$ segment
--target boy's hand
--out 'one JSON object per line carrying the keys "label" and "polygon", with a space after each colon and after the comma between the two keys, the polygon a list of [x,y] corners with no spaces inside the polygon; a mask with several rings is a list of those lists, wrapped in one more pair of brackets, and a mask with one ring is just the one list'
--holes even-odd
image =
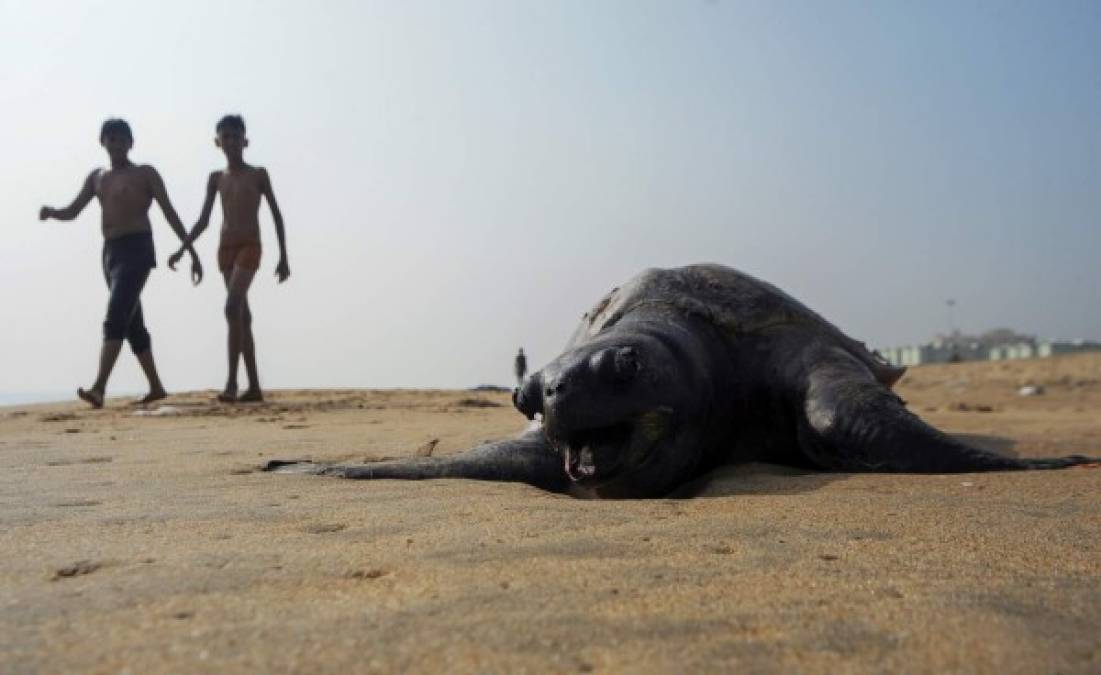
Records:
{"label": "boy's hand", "polygon": [[167,264],[169,268],[173,271],[175,271],[175,267],[177,263],[181,260],[184,250],[182,248],[168,258]]}
{"label": "boy's hand", "polygon": [[47,220],[52,217],[54,213],[54,209],[48,206],[44,206],[40,208],[39,216],[39,220],[43,221]]}
{"label": "boy's hand", "polygon": [[203,275],[202,267],[199,259],[197,255],[193,255],[192,258],[192,262],[191,275],[193,286],[197,286],[202,281]]}
{"label": "boy's hand", "polygon": [[277,266],[275,274],[279,283],[284,282],[290,275],[290,271],[288,263],[285,257],[281,258]]}

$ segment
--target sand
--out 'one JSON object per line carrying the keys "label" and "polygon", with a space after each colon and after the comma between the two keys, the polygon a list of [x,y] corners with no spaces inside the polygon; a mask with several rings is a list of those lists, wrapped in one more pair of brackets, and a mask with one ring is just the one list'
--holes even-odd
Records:
{"label": "sand", "polygon": [[[848,672],[1101,673],[1101,470],[957,475],[809,474],[762,464],[721,469],[695,498],[616,502],[581,501],[520,485],[466,481],[360,482],[256,472],[257,465],[275,456],[351,461],[414,454],[435,439],[437,455],[514,433],[524,425],[503,394],[436,391],[279,391],[264,405],[233,408],[209,403],[214,391],[172,397],[177,415],[137,416],[119,400],[100,412],[73,404],[0,408],[0,673],[477,672]],[[915,410],[940,427],[1004,452],[1041,456],[1075,453],[1101,455],[1101,354],[1041,360],[923,367],[911,370],[898,389]],[[1043,385],[1042,396],[1017,396],[1024,384]]]}

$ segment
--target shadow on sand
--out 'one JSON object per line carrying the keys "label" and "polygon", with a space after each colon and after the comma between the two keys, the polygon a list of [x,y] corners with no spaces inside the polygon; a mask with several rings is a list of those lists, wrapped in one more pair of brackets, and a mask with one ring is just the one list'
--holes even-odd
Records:
{"label": "shadow on sand", "polygon": [[[720,467],[705,475],[680,487],[667,497],[673,499],[705,498],[754,495],[785,495],[806,493],[820,488],[832,482],[848,478],[852,473],[825,472],[807,468],[765,463],[747,463]],[[1009,457],[1019,456],[1012,449],[1016,441],[1008,438],[975,434],[950,434],[953,438],[968,445]]]}
{"label": "shadow on sand", "polygon": [[1012,449],[1017,444],[1016,440],[1003,437],[976,434],[954,433],[956,434],[948,434],[953,438],[965,444],[1001,455],[1014,458],[1019,457],[1019,453]]}
{"label": "shadow on sand", "polygon": [[673,499],[709,498],[753,495],[775,495],[798,494],[813,491],[834,481],[846,478],[849,474],[823,472],[805,468],[755,462],[720,467],[697,479],[681,486],[667,497]]}

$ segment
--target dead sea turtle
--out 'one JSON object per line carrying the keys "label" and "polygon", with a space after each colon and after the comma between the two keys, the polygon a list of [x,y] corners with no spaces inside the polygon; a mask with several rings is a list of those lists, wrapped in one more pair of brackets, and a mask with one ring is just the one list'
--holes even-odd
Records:
{"label": "dead sea turtle", "polygon": [[1059,468],[1095,461],[1080,456],[1052,459],[1024,459],[1001,456],[963,444],[921,421],[890,388],[903,374],[783,291],[751,276],[720,265],[696,265],[674,269],[649,269],[608,294],[583,318],[563,353],[540,371],[531,375],[512,396],[517,410],[539,423],[517,438],[486,444],[453,456],[399,460],[361,465],[329,465],[273,461],[268,470],[306,472],[358,479],[462,478],[519,482],[589,497],[658,497],[720,465],[748,461],[783,463],[846,472],[958,472]]}

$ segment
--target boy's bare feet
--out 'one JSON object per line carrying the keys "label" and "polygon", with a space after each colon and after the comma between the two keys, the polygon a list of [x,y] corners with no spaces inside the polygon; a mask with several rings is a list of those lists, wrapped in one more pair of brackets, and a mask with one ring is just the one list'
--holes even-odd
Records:
{"label": "boy's bare feet", "polygon": [[144,397],[135,402],[139,405],[147,405],[153,402],[164,399],[168,396],[167,392],[162,388],[158,388],[157,390],[151,391]]}
{"label": "boy's bare feet", "polygon": [[237,402],[262,402],[263,400],[262,390],[250,388],[237,398]]}
{"label": "boy's bare feet", "polygon": [[236,386],[229,386],[227,385],[223,391],[216,396],[217,401],[224,403],[233,403],[237,401],[237,390]]}
{"label": "boy's bare feet", "polygon": [[82,388],[78,388],[77,392],[77,396],[89,404],[94,408],[98,409],[103,407],[103,392],[97,390],[93,388],[86,390]]}

